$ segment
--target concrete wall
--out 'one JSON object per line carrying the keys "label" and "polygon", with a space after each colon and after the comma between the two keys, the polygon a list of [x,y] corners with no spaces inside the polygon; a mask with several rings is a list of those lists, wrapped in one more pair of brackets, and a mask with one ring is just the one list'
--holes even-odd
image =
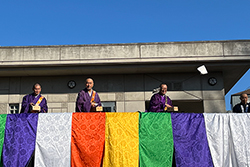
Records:
{"label": "concrete wall", "polygon": [[[142,61],[157,61],[157,58],[161,58],[162,61],[188,61],[193,58],[200,61],[202,58],[214,60],[209,57],[215,57],[225,59],[225,58],[232,59],[232,55],[238,55],[237,59],[243,59],[239,56],[247,56],[245,59],[249,60],[250,48],[249,49],[250,41],[203,41],[199,42],[175,42],[155,43],[121,44],[92,45],[72,45],[50,46],[35,46],[13,47],[0,47],[0,60],[3,65],[12,65],[37,64],[35,63],[41,64],[42,60],[46,64],[55,64],[55,61],[60,61],[60,64],[83,63],[97,63],[91,60],[105,60],[106,63],[118,61],[120,59],[126,59],[127,62],[129,58],[134,62],[139,61],[136,59],[145,59]],[[65,62],[67,61],[73,61],[71,62]]]}
{"label": "concrete wall", "polygon": [[[223,74],[219,72],[217,73],[209,73],[208,75],[202,76],[197,73],[164,73],[142,74],[128,74],[106,75],[91,75],[95,82],[94,89],[98,92],[102,101],[116,101],[116,108],[117,112],[126,112],[145,111],[145,101],[149,100],[152,95],[152,89],[157,88],[160,83],[164,82],[168,84],[168,95],[172,100],[185,101],[202,101],[204,106],[204,112],[225,112],[225,107],[223,83]],[[89,76],[81,75],[77,75],[73,76],[55,76],[33,77],[4,77],[0,78],[0,114],[9,113],[8,105],[12,103],[17,103],[21,104],[23,96],[32,92],[32,86],[36,81],[42,84],[42,93],[46,98],[48,102],[49,112],[73,112],[75,109],[75,103],[78,91],[83,90],[85,79]],[[215,86],[210,86],[207,81],[209,77],[216,77],[218,82]],[[69,80],[74,80],[77,86],[73,89],[68,88],[67,84]]]}

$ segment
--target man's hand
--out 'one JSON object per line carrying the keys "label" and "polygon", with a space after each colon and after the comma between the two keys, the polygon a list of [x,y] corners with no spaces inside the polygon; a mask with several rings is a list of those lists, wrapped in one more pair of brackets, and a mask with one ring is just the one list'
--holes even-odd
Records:
{"label": "man's hand", "polygon": [[34,106],[34,103],[32,102],[29,104],[32,106]]}
{"label": "man's hand", "polygon": [[170,105],[166,103],[167,104],[165,104],[167,108],[172,108],[172,106],[170,106]]}
{"label": "man's hand", "polygon": [[94,102],[92,102],[91,105],[91,107],[95,107],[96,106]]}

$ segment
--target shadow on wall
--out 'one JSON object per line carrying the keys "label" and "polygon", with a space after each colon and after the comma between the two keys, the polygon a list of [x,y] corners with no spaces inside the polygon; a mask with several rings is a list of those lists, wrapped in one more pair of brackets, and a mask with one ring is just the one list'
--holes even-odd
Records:
{"label": "shadow on wall", "polygon": [[[98,75],[91,75],[90,77],[94,79],[95,84],[94,89],[98,92],[142,92],[147,91],[152,92],[156,88],[162,83],[167,83],[168,87],[168,91],[200,91],[201,89],[206,90],[223,90],[223,81],[221,73],[211,73],[207,75],[203,76],[196,73],[158,73],[156,74],[132,74]],[[32,92],[32,88],[33,84],[37,82],[42,85],[42,94],[54,94],[77,93],[85,87],[85,79],[90,76],[74,75],[76,76],[53,76],[31,77],[14,77],[6,78],[8,77],[1,78],[0,87],[0,94],[28,94]],[[217,77],[218,83],[214,86],[208,85],[208,79],[211,77]],[[76,85],[73,89],[69,87],[69,81],[74,81]]]}

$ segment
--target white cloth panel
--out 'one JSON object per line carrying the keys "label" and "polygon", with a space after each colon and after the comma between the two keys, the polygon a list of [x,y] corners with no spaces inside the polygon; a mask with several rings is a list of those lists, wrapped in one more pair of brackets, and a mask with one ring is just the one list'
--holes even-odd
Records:
{"label": "white cloth panel", "polygon": [[210,150],[214,165],[214,167],[237,167],[250,166],[250,156],[249,158],[250,145],[248,144],[248,140],[250,136],[250,119],[248,114],[235,113],[231,114],[216,114],[204,113],[207,137]]}
{"label": "white cloth panel", "polygon": [[71,163],[71,131],[72,117],[72,113],[44,113],[40,114],[39,113],[37,132],[36,142],[35,155],[35,166],[38,167],[70,167]]}

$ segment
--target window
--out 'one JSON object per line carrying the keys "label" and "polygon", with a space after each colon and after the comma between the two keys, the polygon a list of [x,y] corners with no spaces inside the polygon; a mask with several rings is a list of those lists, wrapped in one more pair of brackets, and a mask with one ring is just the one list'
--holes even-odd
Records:
{"label": "window", "polygon": [[18,114],[19,112],[19,104],[9,104],[9,110],[11,114]]}
{"label": "window", "polygon": [[116,112],[116,103],[114,102],[102,102],[103,111],[106,112]]}

